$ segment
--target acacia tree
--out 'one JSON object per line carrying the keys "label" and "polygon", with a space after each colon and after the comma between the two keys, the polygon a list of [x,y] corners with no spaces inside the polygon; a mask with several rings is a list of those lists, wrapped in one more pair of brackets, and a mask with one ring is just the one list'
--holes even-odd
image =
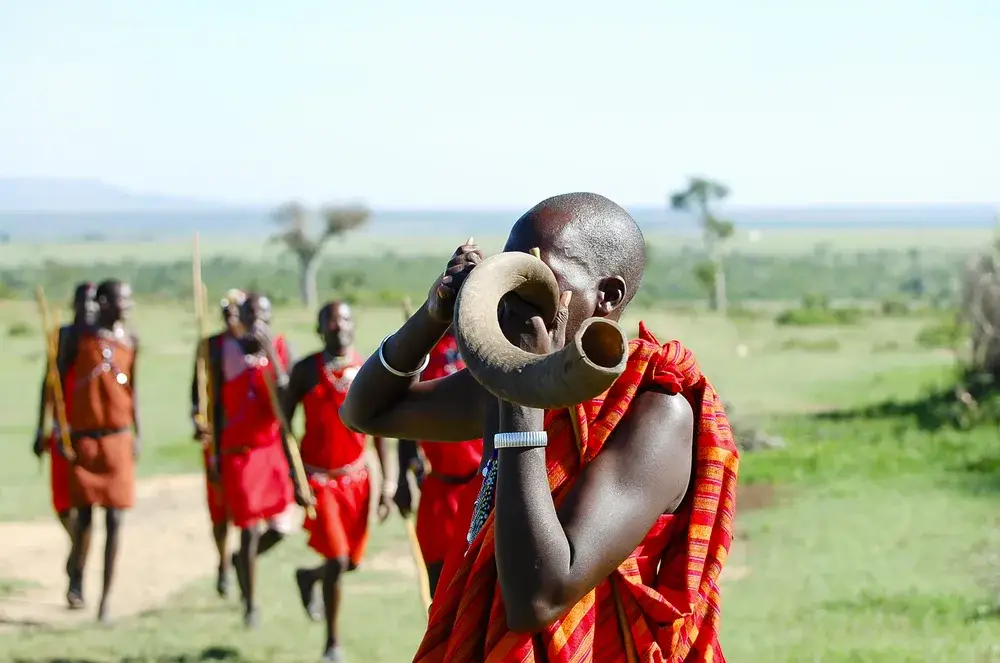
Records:
{"label": "acacia tree", "polygon": [[697,213],[701,225],[705,249],[708,256],[708,261],[695,266],[695,277],[708,289],[710,309],[725,314],[727,309],[726,281],[723,260],[723,250],[725,242],[734,234],[735,228],[733,222],[717,217],[712,209],[712,204],[725,199],[730,193],[728,187],[721,183],[702,177],[689,177],[689,182],[685,188],[675,192],[670,196],[670,206],[673,210]]}
{"label": "acacia tree", "polygon": [[[272,215],[272,220],[281,228],[271,239],[282,243],[297,257],[300,267],[300,294],[303,304],[312,310],[317,304],[317,275],[323,246],[332,238],[341,238],[349,232],[365,225],[371,216],[370,210],[363,205],[345,206],[325,206],[314,213],[300,203],[293,201],[280,206]],[[318,216],[322,223],[322,230],[317,234],[309,233],[309,223],[314,216]]]}

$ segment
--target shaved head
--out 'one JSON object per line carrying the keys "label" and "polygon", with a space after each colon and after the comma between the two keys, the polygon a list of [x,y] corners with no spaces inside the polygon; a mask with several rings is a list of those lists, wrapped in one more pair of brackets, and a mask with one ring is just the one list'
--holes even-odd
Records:
{"label": "shaved head", "polygon": [[133,304],[131,286],[126,282],[112,278],[103,281],[97,285],[95,296],[99,309],[98,315],[103,324],[107,325],[125,319],[130,312]]}
{"label": "shaved head", "polygon": [[523,215],[511,229],[504,251],[530,252],[532,248],[539,247],[542,260],[552,269],[562,290],[573,292],[567,336],[572,336],[584,319],[595,316],[618,320],[640,287],[645,269],[645,243],[641,230],[626,210],[609,199],[597,194],[580,192],[560,195],[542,201]]}
{"label": "shaved head", "polygon": [[343,356],[353,345],[355,338],[355,329],[352,311],[346,303],[339,301],[331,301],[319,309],[317,324],[317,331],[323,340],[326,351],[332,356]]}

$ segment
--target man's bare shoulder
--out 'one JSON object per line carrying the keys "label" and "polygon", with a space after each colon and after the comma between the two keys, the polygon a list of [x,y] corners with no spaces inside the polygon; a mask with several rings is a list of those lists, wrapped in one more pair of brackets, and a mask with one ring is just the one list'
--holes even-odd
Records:
{"label": "man's bare shoulder", "polygon": [[606,454],[613,457],[605,468],[617,474],[623,481],[655,490],[664,501],[660,506],[666,512],[672,511],[680,504],[688,489],[693,458],[695,419],[693,408],[683,394],[672,394],[657,387],[641,391],[635,398],[625,416],[598,457]]}

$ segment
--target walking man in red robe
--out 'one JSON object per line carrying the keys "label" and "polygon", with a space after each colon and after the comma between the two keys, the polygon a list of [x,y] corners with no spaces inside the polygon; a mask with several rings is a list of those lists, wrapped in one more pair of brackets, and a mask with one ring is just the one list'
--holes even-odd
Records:
{"label": "walking man in red robe", "polygon": [[[53,508],[68,536],[71,548],[76,520],[76,513],[71,504],[69,492],[69,462],[62,446],[62,439],[55,416],[55,409],[48,385],[48,365],[43,379],[38,422],[33,450],[39,458],[47,451],[50,456],[50,489]],[[73,301],[74,320],[71,324],[62,326],[59,331],[56,363],[62,379],[62,392],[67,416],[71,409],[75,379],[72,367],[65,364],[70,348],[75,347],[78,337],[92,327],[96,313],[95,286],[89,281],[77,285],[74,292]],[[79,609],[83,607],[82,597],[68,590],[67,599],[70,609]],[[44,433],[44,423],[51,410],[53,421],[52,430],[47,437]],[[88,551],[81,548],[79,554],[83,565]],[[70,562],[67,560],[66,573],[71,574]]]}
{"label": "walking man in red robe", "polygon": [[65,366],[74,379],[68,419],[75,458],[70,467],[70,500],[77,513],[70,567],[70,601],[83,604],[82,584],[85,554],[89,548],[94,506],[104,507],[106,516],[106,539],[102,596],[98,616],[101,622],[109,620],[109,603],[125,511],[135,504],[135,463],[141,449],[136,369],[139,352],[139,338],[124,326],[133,305],[131,286],[114,278],[103,282],[96,288],[97,315],[94,327],[77,335],[76,342],[67,345]]}
{"label": "walking man in red robe", "polygon": [[[296,579],[302,600],[308,612],[312,612],[311,600],[314,586],[321,582],[327,631],[323,660],[338,662],[344,660],[337,636],[337,621],[341,595],[341,578],[345,572],[356,569],[362,561],[367,541],[371,485],[365,450],[366,436],[348,429],[340,419],[339,409],[363,360],[354,349],[355,328],[351,310],[345,303],[334,301],[323,306],[318,315],[318,332],[323,340],[324,349],[299,361],[292,370],[285,410],[286,420],[291,421],[299,403],[304,407],[305,431],[301,444],[301,454],[315,502],[315,519],[306,519],[305,528],[309,535],[308,545],[325,559],[324,564],[316,569],[298,569]],[[389,512],[389,504],[396,489],[395,483],[384,479],[378,503],[378,516],[383,522]],[[386,476],[386,444],[384,438],[375,435],[374,440],[382,477]]]}
{"label": "walking man in red robe", "polygon": [[241,530],[241,548],[232,558],[245,607],[244,623],[254,629],[258,623],[258,610],[256,600],[257,559],[278,544],[292,527],[289,510],[295,498],[283,432],[268,389],[274,388],[280,393],[286,388],[291,354],[284,337],[270,331],[271,303],[263,294],[249,293],[240,309],[240,322],[244,333],[237,344],[224,344],[220,358],[222,375],[221,398],[224,421],[219,439],[221,475],[225,504],[234,525]]}
{"label": "walking man in red robe", "polygon": [[228,550],[228,537],[230,521],[219,470],[221,463],[219,442],[223,419],[223,408],[221,395],[223,347],[228,345],[231,352],[243,353],[238,344],[240,336],[239,310],[247,295],[241,290],[232,289],[221,302],[223,320],[225,327],[223,331],[203,339],[197,351],[197,357],[207,350],[205,366],[209,406],[213,409],[209,414],[210,428],[207,421],[200,421],[198,416],[201,410],[200,395],[198,384],[197,358],[191,386],[192,420],[195,430],[195,439],[201,443],[203,451],[203,463],[206,480],[206,499],[214,540],[219,556],[218,561],[216,591],[222,597],[228,596],[229,586],[229,570],[231,562]]}

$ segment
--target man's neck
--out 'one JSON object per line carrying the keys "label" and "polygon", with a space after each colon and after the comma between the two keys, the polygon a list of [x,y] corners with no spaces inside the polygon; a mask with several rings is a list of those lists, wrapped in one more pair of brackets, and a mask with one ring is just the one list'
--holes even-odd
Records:
{"label": "man's neck", "polygon": [[109,332],[118,335],[123,332],[123,323],[119,320],[115,320],[113,321],[99,321],[96,327],[97,331]]}
{"label": "man's neck", "polygon": [[324,357],[324,361],[328,363],[343,360],[349,356],[352,352],[354,346],[346,346],[348,347],[333,349],[325,348],[323,352]]}

